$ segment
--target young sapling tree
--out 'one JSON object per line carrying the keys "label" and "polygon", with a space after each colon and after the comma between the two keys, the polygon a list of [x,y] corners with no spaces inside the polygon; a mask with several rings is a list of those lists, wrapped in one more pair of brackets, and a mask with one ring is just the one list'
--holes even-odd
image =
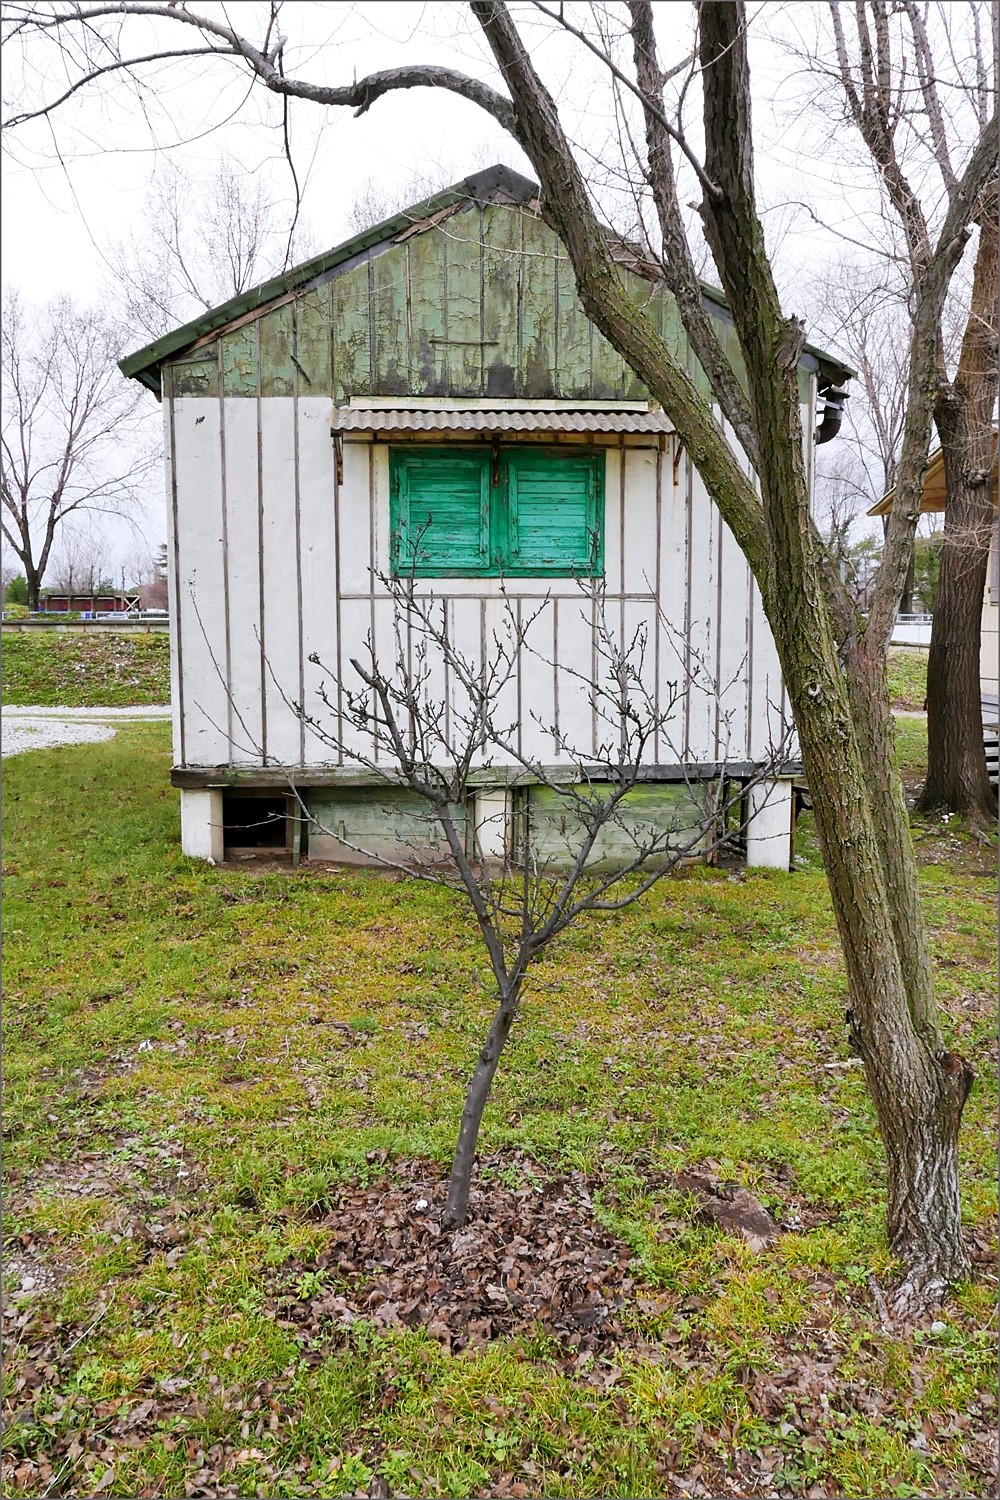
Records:
{"label": "young sapling tree", "polygon": [[[730,813],[759,781],[771,779],[790,751],[784,736],[763,762],[735,779],[697,780],[694,766],[679,781],[683,804],[651,814],[635,807],[633,795],[648,773],[655,742],[676,765],[684,762],[677,735],[685,693],[713,692],[697,656],[678,657],[684,674],[656,699],[646,655],[646,626],[640,625],[625,637],[609,623],[600,581],[581,581],[581,611],[592,634],[595,669],[590,673],[560,665],[567,689],[585,700],[593,730],[590,745],[575,744],[563,729],[532,713],[530,737],[516,715],[516,679],[526,657],[553,668],[534,643],[548,600],[521,614],[504,592],[500,623],[483,649],[471,652],[458,643],[445,601],[419,589],[412,578],[379,576],[379,586],[393,603],[393,647],[387,660],[369,637],[365,659],[351,661],[353,678],[340,681],[329,668],[318,692],[331,717],[297,711],[327,746],[385,786],[413,792],[427,810],[394,853],[373,849],[326,825],[296,791],[301,816],[346,852],[460,891],[472,909],[493,980],[492,1013],[466,1087],[449,1186],[445,1225],[458,1228],[466,1218],[481,1123],[496,1071],[522,1004],[530,968],[568,926],[589,913],[615,914],[634,904],[680,862],[717,847]],[[546,839],[532,821],[530,788],[547,790],[560,810]],[[729,743],[725,687],[718,695],[722,743]],[[526,739],[552,744],[551,760],[524,749]]]}

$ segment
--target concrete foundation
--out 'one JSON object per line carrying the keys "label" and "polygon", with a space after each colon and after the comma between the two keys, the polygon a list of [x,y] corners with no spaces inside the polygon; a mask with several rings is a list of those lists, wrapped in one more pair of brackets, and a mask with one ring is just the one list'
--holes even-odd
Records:
{"label": "concrete foundation", "polygon": [[793,790],[791,781],[763,781],[751,788],[747,795],[746,866],[790,870],[792,855],[792,808]]}
{"label": "concrete foundation", "polygon": [[484,859],[504,860],[511,853],[512,820],[513,814],[511,793],[503,788],[479,791],[475,799],[475,828],[476,852]]}
{"label": "concrete foundation", "polygon": [[181,832],[183,853],[189,857],[221,863],[224,855],[223,795],[222,789],[181,789]]}

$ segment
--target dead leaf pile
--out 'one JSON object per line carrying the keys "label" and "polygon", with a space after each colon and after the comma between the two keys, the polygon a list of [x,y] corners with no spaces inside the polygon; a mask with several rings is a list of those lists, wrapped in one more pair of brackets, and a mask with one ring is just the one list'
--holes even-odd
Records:
{"label": "dead leaf pile", "polygon": [[[547,1180],[525,1159],[514,1163],[505,1160],[508,1175],[513,1165],[521,1182],[512,1188],[487,1172],[474,1180],[467,1223],[457,1231],[442,1230],[448,1182],[443,1169],[426,1162],[396,1163],[392,1180],[345,1188],[321,1222],[329,1231],[328,1248],[309,1266],[293,1260],[282,1268],[281,1316],[291,1323],[328,1321],[345,1328],[362,1316],[382,1327],[421,1327],[451,1350],[481,1345],[529,1327],[551,1334],[576,1351],[595,1351],[630,1341],[617,1316],[634,1285],[628,1269],[632,1251],[595,1218],[588,1183],[581,1173]],[[302,1296],[295,1287],[312,1287],[320,1276],[329,1281],[329,1288]]]}
{"label": "dead leaf pile", "polygon": [[[362,1336],[355,1322],[389,1331],[418,1327],[451,1351],[475,1351],[494,1339],[522,1337],[523,1356],[588,1389],[593,1402],[611,1402],[630,1426],[630,1373],[639,1363],[664,1368],[673,1380],[710,1383],[724,1351],[707,1311],[728,1296],[742,1258],[724,1258],[694,1294],[645,1285],[634,1252],[598,1219],[593,1182],[577,1172],[553,1178],[527,1156],[511,1154],[485,1159],[474,1182],[468,1221],[459,1231],[442,1230],[447,1172],[427,1161],[393,1161],[380,1152],[369,1158],[372,1179],[339,1186],[315,1217],[323,1232],[316,1258],[291,1259],[263,1273],[261,1311],[293,1335],[297,1356],[274,1380],[245,1382],[235,1371],[236,1345],[213,1352],[174,1332],[175,1359],[139,1376],[129,1393],[106,1397],[78,1379],[81,1370],[129,1299],[129,1272],[114,1280],[83,1322],[60,1322],[42,1273],[65,1274],[50,1245],[26,1233],[11,1245],[15,1285],[7,1291],[8,1381],[3,1479],[6,1493],[39,1496],[121,1494],[137,1451],[152,1443],[182,1460],[184,1495],[217,1499],[278,1492],[277,1481],[303,1495],[330,1493],[330,1477],[317,1476],[295,1436],[311,1380],[320,1380],[332,1354]],[[849,1303],[832,1272],[809,1269],[809,1317],[768,1335],[766,1354],[730,1368],[750,1423],[734,1417],[675,1428],[666,1417],[657,1434],[656,1470],[664,1493],[697,1496],[802,1496],[822,1500],[839,1492],[832,1472],[840,1432],[858,1419],[889,1431],[922,1457],[927,1495],[955,1495],[953,1460],[939,1450],[944,1440],[963,1465],[973,1494],[990,1494],[995,1483],[995,1399],[979,1386],[962,1410],[941,1411],[932,1422],[921,1410],[921,1391],[941,1377],[931,1331],[911,1347],[910,1388],[882,1388],[858,1373],[857,1340],[874,1346],[882,1336],[872,1309]],[[784,1229],[743,1186],[725,1181],[715,1161],[682,1171],[646,1174],[643,1186],[665,1211],[652,1217],[663,1239],[701,1219],[763,1254]],[[123,1204],[113,1238],[132,1241],[134,1265],[156,1260],[168,1274],[187,1245],[207,1246],[197,1191],[186,1202]],[[498,1448],[495,1471],[478,1492],[495,1498],[539,1495],[547,1478],[528,1437],[518,1438],[519,1411],[500,1394],[483,1411],[512,1441]],[[377,1386],[358,1458],[372,1478],[357,1492],[378,1500],[399,1493],[379,1472],[387,1449],[379,1424],[408,1379],[402,1344],[380,1345]],[[567,1463],[586,1461],[588,1436],[564,1430]],[[133,1307],[133,1333],[162,1313]],[[152,1477],[135,1493],[155,1498],[163,1492]],[[768,1192],[786,1224],[789,1204]],[[247,1465],[255,1472],[251,1491],[240,1472]],[[224,1433],[215,1430],[222,1412],[232,1414]],[[604,1201],[614,1204],[613,1187],[603,1183]]]}

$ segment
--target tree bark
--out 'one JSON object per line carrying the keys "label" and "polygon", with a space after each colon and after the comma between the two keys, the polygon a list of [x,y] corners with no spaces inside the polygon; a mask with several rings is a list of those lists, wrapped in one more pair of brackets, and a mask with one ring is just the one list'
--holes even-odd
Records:
{"label": "tree bark", "polygon": [[[965,1064],[945,1053],[938,1030],[905,809],[893,762],[884,649],[903,583],[916,518],[936,377],[936,311],[965,240],[956,211],[915,313],[924,347],[913,368],[902,479],[888,530],[889,568],[868,642],[844,606],[810,514],[797,383],[803,328],[782,314],[755,208],[744,9],[739,3],[700,7],[700,56],[705,84],[706,173],[722,191],[704,201],[702,213],[743,351],[757,449],[760,499],[753,495],[696,393],[649,325],[624,296],[550,96],[538,78],[505,8],[495,0],[471,0],[514,100],[517,136],[539,175],[545,209],[571,256],[584,309],[667,412],[747,558],[761,589],[797,725],[846,964],[856,1031],[884,1142],[889,1179],[887,1235],[906,1272],[900,1304],[904,1310],[968,1271],[961,1233],[955,1141],[969,1079]],[[990,154],[985,147],[975,167],[986,171]]]}
{"label": "tree bark", "polygon": [[[861,659],[857,665],[863,681],[849,695],[854,702],[866,693],[869,705],[860,712],[852,707],[845,722],[840,705],[824,710],[822,689],[810,707],[796,706],[796,720],[848,976],[852,1038],[862,1058],[884,1145],[887,1176],[886,1236],[905,1273],[894,1302],[897,1312],[907,1315],[940,1298],[946,1286],[969,1272],[961,1230],[957,1142],[963,1108],[973,1077],[964,1060],[946,1051],[940,1035],[917,892],[916,874],[905,810],[892,756],[892,721],[884,679]],[[786,675],[794,672],[795,643],[779,639],[779,652]]]}
{"label": "tree bark", "polygon": [[[763,251],[753,196],[753,167],[741,6],[707,5],[700,12],[700,54],[705,80],[706,171],[724,188],[722,201],[706,200],[702,213],[744,351],[761,461],[760,476],[767,537],[781,583],[765,593],[765,602],[794,711],[848,973],[854,1028],[885,1145],[888,1180],[887,1234],[907,1273],[900,1305],[940,1291],[968,1268],[961,1232],[956,1146],[958,1127],[971,1076],[962,1061],[945,1052],[938,1028],[905,809],[892,762],[892,737],[882,637],[837,639],[814,531],[809,523],[809,499],[798,429],[796,369],[801,334],[796,322],[783,317]],[[917,448],[917,423],[929,431],[934,364],[916,349],[909,416],[911,450]],[[937,320],[927,303],[917,311],[915,337],[922,332],[933,356]]]}
{"label": "tree bark", "polygon": [[519,984],[503,994],[468,1085],[450,1177],[447,1202],[443,1223],[445,1227],[458,1228],[465,1223],[481,1123],[495,1073],[517,1012]]}
{"label": "tree bark", "polygon": [[940,387],[934,414],[943,452],[946,482],[946,505],[939,585],[934,612],[928,663],[928,772],[917,806],[924,812],[949,812],[992,823],[996,815],[996,797],[988,778],[983,737],[980,673],[981,619],[992,529],[996,523],[996,492],[992,477],[997,441],[994,419],[998,380],[998,257],[997,196],[994,191],[980,214],[980,235],[975,264],[971,305],[955,380]]}
{"label": "tree bark", "polygon": [[913,598],[915,577],[914,562],[912,557],[907,572],[900,601],[900,612],[904,614],[911,614],[913,610]]}
{"label": "tree bark", "polygon": [[39,611],[39,599],[41,583],[41,578],[37,570],[22,558],[22,563],[24,567],[27,590],[28,611],[35,612]]}

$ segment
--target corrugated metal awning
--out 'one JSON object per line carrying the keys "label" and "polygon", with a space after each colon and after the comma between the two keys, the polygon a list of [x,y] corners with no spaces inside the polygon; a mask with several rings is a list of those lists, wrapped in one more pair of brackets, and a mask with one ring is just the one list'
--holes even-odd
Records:
{"label": "corrugated metal awning", "polygon": [[333,408],[331,428],[332,432],[497,433],[671,433],[674,426],[663,411],[647,409],[615,410],[580,407],[575,409],[528,407],[485,408],[477,405],[476,409],[456,409],[400,406],[392,408],[354,406]]}

